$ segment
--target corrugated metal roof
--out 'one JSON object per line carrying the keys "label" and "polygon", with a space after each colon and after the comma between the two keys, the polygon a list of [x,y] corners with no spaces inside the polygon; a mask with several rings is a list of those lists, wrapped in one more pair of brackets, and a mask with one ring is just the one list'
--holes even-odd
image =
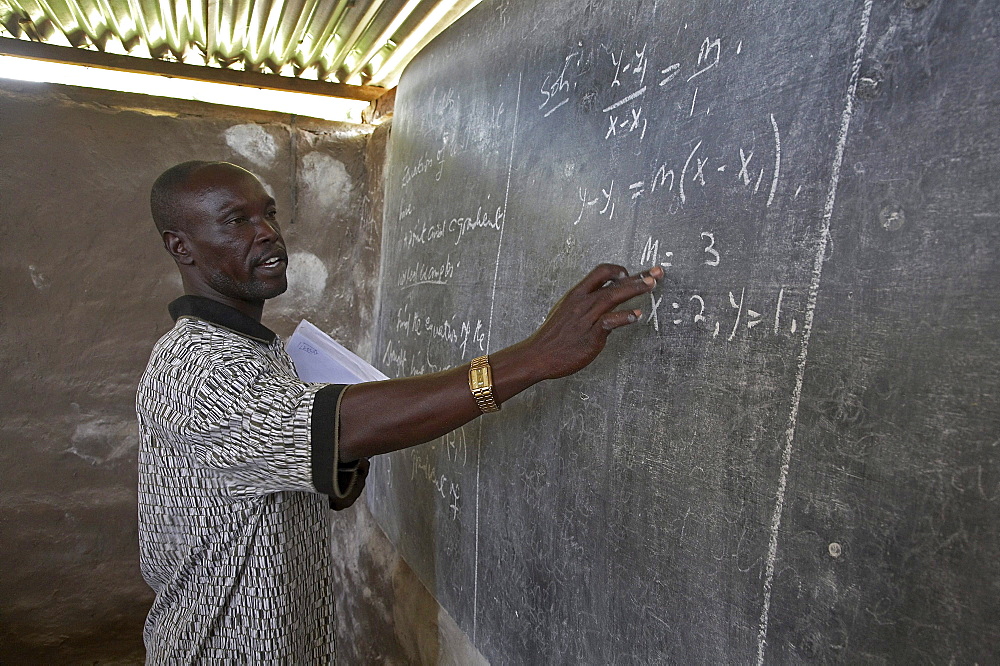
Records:
{"label": "corrugated metal roof", "polygon": [[404,67],[422,46],[481,0],[0,0],[0,36],[70,46],[102,52],[325,81],[390,88],[395,86]]}

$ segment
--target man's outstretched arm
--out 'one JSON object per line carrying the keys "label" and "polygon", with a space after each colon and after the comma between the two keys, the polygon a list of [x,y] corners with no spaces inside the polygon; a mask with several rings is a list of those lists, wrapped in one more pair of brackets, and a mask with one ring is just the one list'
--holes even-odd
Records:
{"label": "man's outstretched arm", "polygon": [[[637,321],[641,313],[637,310],[615,311],[617,307],[635,296],[651,291],[664,272],[659,267],[631,276],[620,265],[600,264],[557,303],[539,329],[527,339],[488,355],[492,371],[494,400],[499,404],[538,382],[572,374],[592,362],[604,348],[609,334],[615,329]],[[410,447],[438,438],[482,414],[469,390],[468,364],[434,374],[356,385],[348,388],[342,397],[339,443],[341,460],[345,462]]]}

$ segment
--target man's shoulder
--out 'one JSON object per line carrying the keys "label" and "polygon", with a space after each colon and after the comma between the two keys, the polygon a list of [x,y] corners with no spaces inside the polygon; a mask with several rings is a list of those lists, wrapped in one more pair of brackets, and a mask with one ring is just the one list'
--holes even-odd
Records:
{"label": "man's shoulder", "polygon": [[213,394],[220,386],[236,392],[251,384],[263,373],[269,372],[272,366],[262,345],[223,327],[199,319],[182,317],[154,346],[147,365],[137,387],[137,406],[142,410],[144,406],[174,401],[191,407],[208,386]]}
{"label": "man's shoulder", "polygon": [[183,365],[191,369],[202,367],[207,369],[238,364],[263,362],[265,353],[261,344],[222,326],[203,320],[192,317],[180,317],[174,327],[161,337],[152,350],[149,366],[150,369],[159,365],[177,366]]}

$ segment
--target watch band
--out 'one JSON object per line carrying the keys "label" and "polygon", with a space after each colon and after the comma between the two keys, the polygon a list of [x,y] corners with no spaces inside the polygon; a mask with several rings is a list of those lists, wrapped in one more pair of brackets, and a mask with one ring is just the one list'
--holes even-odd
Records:
{"label": "watch band", "polygon": [[493,384],[491,368],[489,364],[488,354],[476,358],[470,363],[469,378],[469,384],[470,390],[478,406],[483,413],[489,413],[499,411],[501,407],[495,402],[492,391]]}

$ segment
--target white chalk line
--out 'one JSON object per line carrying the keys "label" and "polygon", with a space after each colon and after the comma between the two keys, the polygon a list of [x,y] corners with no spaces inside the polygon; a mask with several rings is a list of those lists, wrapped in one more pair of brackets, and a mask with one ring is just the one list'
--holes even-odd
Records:
{"label": "white chalk line", "polygon": [[778,183],[780,171],[781,153],[780,135],[774,115],[770,113],[770,120],[773,128],[775,143],[775,168],[767,204],[768,208],[772,204]]}
{"label": "white chalk line", "polygon": [[766,566],[763,604],[758,632],[758,644],[757,665],[762,666],[767,639],[768,622],[776,559],[779,532],[801,396],[808,351],[826,248],[829,242],[830,227],[846,142],[854,105],[854,99],[866,42],[873,0],[865,0],[844,110],[834,158],[830,184],[824,207],[822,227],[819,246],[815,257],[803,330],[803,341],[798,357],[796,380],[791,408],[785,435],[785,445],[782,455],[779,479],[770,529],[770,536]]}
{"label": "white chalk line", "polygon": [[[519,78],[511,140],[511,147],[508,168],[508,174],[504,198],[504,216],[500,228],[498,247],[491,297],[489,318],[487,327],[486,348],[487,355],[491,350],[491,336],[496,290],[499,272],[499,266],[502,250],[504,233],[507,217],[507,209],[513,161],[523,73],[519,73]],[[477,633],[478,606],[479,525],[480,521],[480,484],[482,429],[482,419],[478,421],[480,447],[477,447],[476,466],[475,528],[474,588],[473,595],[473,628],[472,643],[476,645]]]}
{"label": "white chalk line", "polygon": [[570,101],[569,98],[564,99],[544,114],[544,117],[548,117],[557,110],[564,105]]}
{"label": "white chalk line", "polygon": [[424,285],[446,285],[449,283],[447,281],[433,280],[425,280],[423,281],[415,282],[404,285],[400,287],[400,290],[408,289],[415,286]]}
{"label": "white chalk line", "polygon": [[682,205],[686,200],[684,186],[684,182],[687,170],[693,157],[700,147],[703,141],[704,140],[699,140],[692,151],[690,153],[684,165],[679,183],[679,194]]}
{"label": "white chalk line", "polygon": [[648,87],[644,86],[643,87],[624,98],[603,109],[602,113],[607,113],[643,95],[646,91]]}

